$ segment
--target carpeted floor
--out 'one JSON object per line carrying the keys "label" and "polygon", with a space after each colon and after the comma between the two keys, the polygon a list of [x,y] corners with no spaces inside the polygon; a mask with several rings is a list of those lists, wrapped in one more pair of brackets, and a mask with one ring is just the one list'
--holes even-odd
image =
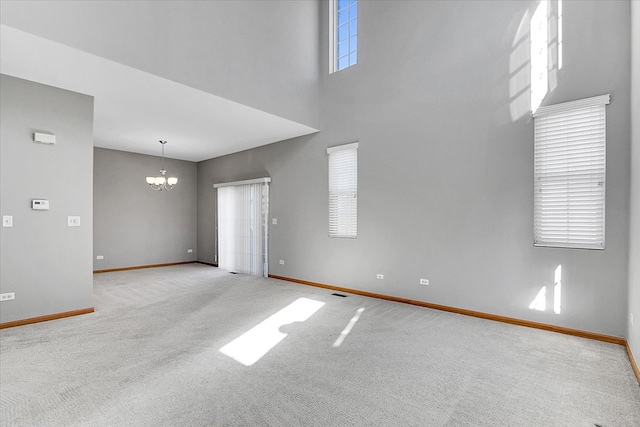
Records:
{"label": "carpeted floor", "polygon": [[[640,426],[640,391],[624,349],[620,346],[354,295],[344,298],[331,295],[331,291],[269,279],[232,274],[207,266],[195,264],[180,266],[94,275],[95,313],[0,331],[0,425],[5,426],[355,426],[367,425],[392,426]],[[244,333],[259,325],[250,339],[263,346],[280,340],[261,358],[247,366],[219,350],[233,342],[236,350],[252,351]],[[296,308],[299,321],[281,327],[283,316]],[[317,311],[300,312],[309,308],[309,302]]]}

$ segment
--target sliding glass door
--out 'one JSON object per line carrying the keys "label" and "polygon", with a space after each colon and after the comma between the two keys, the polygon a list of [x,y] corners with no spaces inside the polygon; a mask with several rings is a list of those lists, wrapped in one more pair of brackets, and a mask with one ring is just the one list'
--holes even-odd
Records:
{"label": "sliding glass door", "polygon": [[219,268],[234,272],[268,277],[268,220],[269,198],[269,178],[264,179],[224,184],[216,184],[218,203],[218,254]]}

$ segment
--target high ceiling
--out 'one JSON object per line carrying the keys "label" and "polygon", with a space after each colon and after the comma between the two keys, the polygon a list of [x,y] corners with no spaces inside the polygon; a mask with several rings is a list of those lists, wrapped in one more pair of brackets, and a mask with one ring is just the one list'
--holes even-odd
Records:
{"label": "high ceiling", "polygon": [[161,147],[157,140],[167,140],[166,157],[192,161],[200,161],[316,132],[314,128],[207,93],[170,80],[4,25],[0,25],[0,73],[93,96],[94,100],[94,146],[151,155],[159,155]]}

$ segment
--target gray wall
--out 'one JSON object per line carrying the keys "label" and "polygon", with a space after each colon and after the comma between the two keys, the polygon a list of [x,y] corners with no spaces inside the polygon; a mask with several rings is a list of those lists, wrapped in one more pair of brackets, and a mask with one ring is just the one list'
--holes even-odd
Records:
{"label": "gray wall", "polygon": [[313,127],[317,125],[318,37],[317,25],[319,9],[317,1],[260,0],[244,1],[48,1],[0,2],[0,17],[2,23],[159,76]]}
{"label": "gray wall", "polygon": [[[318,177],[323,174],[327,177],[326,165],[318,161],[317,149],[321,147],[314,143],[315,139],[311,135],[289,140],[198,163],[198,260],[209,263],[217,263],[216,238],[216,217],[217,213],[216,194],[213,184],[265,177],[271,177],[270,190],[270,216],[278,219],[278,225],[269,224],[269,246],[271,251],[275,247],[286,247],[300,243],[297,239],[287,240],[288,235],[280,232],[282,228],[289,229],[292,225],[299,228],[290,230],[293,234],[297,231],[306,236],[313,232],[316,241],[327,235],[327,227],[317,225],[328,221],[326,214],[328,206],[323,195],[317,193],[323,191],[328,195]],[[273,251],[269,266],[270,272],[278,262],[277,253]],[[308,222],[294,217],[299,213],[306,215]],[[292,246],[289,252],[294,252],[297,247]],[[303,210],[302,205],[310,205]]]}
{"label": "gray wall", "polygon": [[[197,205],[196,194],[197,182],[196,163],[181,160],[165,159],[165,166],[168,175],[177,177],[180,181],[172,191],[152,191],[145,181],[145,176],[158,176],[162,158],[99,148],[95,148],[94,155],[94,269],[96,270],[196,260]],[[103,260],[96,260],[97,255],[105,256]],[[194,249],[188,254],[187,249]]]}
{"label": "gray wall", "polygon": [[[629,310],[628,341],[637,363],[640,363],[640,2],[632,2],[632,98],[631,103],[632,121],[631,158],[631,184],[630,231],[629,260]],[[635,321],[631,324],[631,315]]]}
{"label": "gray wall", "polygon": [[[0,228],[0,293],[15,292],[15,300],[0,303],[0,323],[92,307],[93,282],[91,260],[92,249],[93,115],[93,97],[1,75],[0,118],[0,210],[3,215],[13,215],[13,228]],[[45,145],[32,142],[32,133],[37,130],[53,132],[57,137],[55,145]],[[37,198],[47,199],[51,202],[49,211],[35,211],[31,209],[31,200]],[[67,219],[71,215],[81,217],[81,227],[67,227]]]}
{"label": "gray wall", "polygon": [[[321,133],[199,163],[198,172],[199,260],[210,261],[214,256],[215,209],[213,183],[271,175],[271,216],[278,218],[278,225],[270,225],[270,273],[280,275],[613,335],[626,336],[628,250],[630,117],[629,2],[564,2],[564,68],[550,71],[550,90],[542,105],[611,93],[613,102],[607,108],[607,243],[604,252],[532,247],[533,197],[533,124],[529,114],[529,20],[538,2],[393,2],[361,2],[359,29],[359,64],[333,75],[321,74]],[[359,226],[357,239],[328,239],[326,147],[359,140]],[[562,264],[562,314],[554,314],[551,288],[556,267]],[[321,64],[327,63],[327,2],[322,2]],[[543,286],[548,286],[547,311],[541,312],[527,308]],[[419,278],[429,278],[431,286],[419,286]],[[376,273],[384,273],[384,280],[376,280]],[[553,45],[549,56],[557,59]]]}

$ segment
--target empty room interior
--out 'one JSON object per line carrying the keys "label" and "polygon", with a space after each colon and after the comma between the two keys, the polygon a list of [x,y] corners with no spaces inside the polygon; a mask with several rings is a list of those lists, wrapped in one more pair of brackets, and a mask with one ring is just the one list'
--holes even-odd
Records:
{"label": "empty room interior", "polygon": [[0,425],[533,425],[639,426],[640,414],[640,1],[476,0],[17,1],[0,0],[0,214]]}

